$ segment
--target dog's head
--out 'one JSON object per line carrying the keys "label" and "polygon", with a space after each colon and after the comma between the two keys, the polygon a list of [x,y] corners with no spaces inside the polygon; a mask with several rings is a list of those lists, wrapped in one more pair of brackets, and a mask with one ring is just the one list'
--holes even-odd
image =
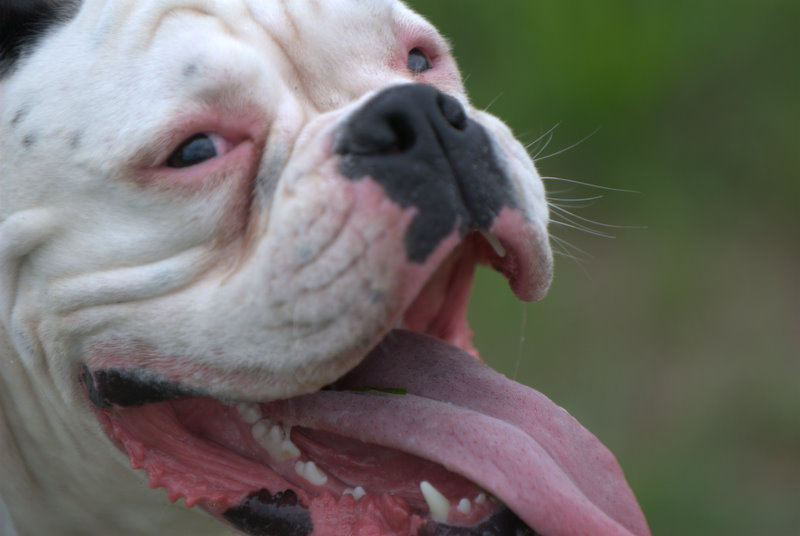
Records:
{"label": "dog's head", "polygon": [[[425,21],[395,0],[157,0],[84,1],[50,9],[65,20],[34,44],[24,24],[4,44],[6,74],[0,86],[0,237],[2,324],[27,371],[47,371],[65,404],[83,410],[78,419],[87,430],[101,429],[172,501],[182,498],[247,534],[525,534],[525,524],[543,534],[646,534],[646,526],[612,456],[573,419],[542,396],[497,375],[474,359],[465,314],[474,267],[485,263],[505,274],[518,298],[537,300],[549,286],[552,262],[547,237],[548,212],[541,181],[527,153],[499,120],[470,106],[446,41]],[[5,8],[4,16],[20,17],[43,12]]]}

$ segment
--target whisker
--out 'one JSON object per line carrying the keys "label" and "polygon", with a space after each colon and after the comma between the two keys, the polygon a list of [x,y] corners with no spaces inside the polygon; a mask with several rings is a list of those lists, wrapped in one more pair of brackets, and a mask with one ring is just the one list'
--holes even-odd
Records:
{"label": "whisker", "polygon": [[541,143],[541,147],[539,147],[535,154],[532,157],[532,161],[536,162],[538,158],[549,146],[553,139],[554,135],[552,131],[547,132],[543,142],[536,142]]}
{"label": "whisker", "polygon": [[586,276],[590,276],[589,272],[586,265],[594,257],[566,241],[555,236],[551,235],[550,239],[554,242],[551,245],[553,253],[556,256],[568,259],[574,263]]}
{"label": "whisker", "polygon": [[560,213],[563,217],[569,221],[570,218],[589,224],[612,229],[629,229],[642,230],[647,228],[642,226],[617,225],[601,223],[575,214],[558,205],[550,205],[552,209]]}
{"label": "whisker", "polygon": [[548,195],[547,199],[549,203],[557,204],[561,205],[561,203],[569,203],[588,202],[592,202],[597,201],[604,198],[604,195],[599,195],[590,197],[580,198],[561,198]]}
{"label": "whisker", "polygon": [[537,138],[531,142],[525,145],[526,150],[531,150],[529,149],[538,143],[540,143],[543,139],[548,138],[548,144],[550,139],[552,141],[552,136],[555,130],[559,127],[561,123],[559,122],[552,127],[543,133]]}
{"label": "whisker", "polygon": [[504,92],[501,91],[501,92],[496,95],[489,103],[484,109],[483,111],[488,113],[489,109],[503,96]]}
{"label": "whisker", "polygon": [[592,254],[582,249],[568,241],[554,235],[550,235],[550,239],[561,249],[560,253],[578,262],[584,262],[595,258]]}
{"label": "whisker", "polygon": [[554,209],[559,208],[564,209],[568,208],[573,209],[580,209],[587,208],[594,205],[597,200],[602,198],[604,196],[599,196],[594,198],[575,199],[567,198],[548,198],[547,201],[548,206]]}
{"label": "whisker", "polygon": [[535,162],[539,162],[539,161],[554,157],[570,150],[578,146],[596,134],[600,129],[598,128],[577,142],[569,146],[554,153],[541,157],[537,155],[534,159]]}
{"label": "whisker", "polygon": [[570,179],[559,177],[545,176],[540,179],[559,182],[563,182],[596,189],[624,193],[640,194],[641,192],[635,190],[614,188],[600,185],[593,184],[572,179]]}
{"label": "whisker", "polygon": [[616,236],[593,229],[575,222],[552,220],[550,222],[551,225],[557,225],[588,233],[589,234],[603,238],[614,239],[616,238]]}

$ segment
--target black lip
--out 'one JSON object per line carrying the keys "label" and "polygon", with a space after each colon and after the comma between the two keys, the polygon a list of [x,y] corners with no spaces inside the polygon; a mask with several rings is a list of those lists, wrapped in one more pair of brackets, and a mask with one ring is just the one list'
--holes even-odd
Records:
{"label": "black lip", "polygon": [[481,524],[474,527],[459,527],[430,522],[421,529],[417,536],[541,536],[529,527],[512,511],[506,508],[498,512]]}
{"label": "black lip", "polygon": [[272,495],[266,488],[254,493],[244,499],[240,505],[229,509],[223,514],[223,518],[233,527],[249,536],[309,536],[313,531],[313,525],[309,511],[300,502],[294,491],[288,490]]}
{"label": "black lip", "polygon": [[130,370],[114,368],[98,370],[93,372],[84,364],[82,368],[81,379],[87,391],[89,398],[93,405],[99,409],[109,409],[114,406],[123,407],[133,407],[183,398],[204,395],[196,390],[190,389],[173,381],[162,378],[140,370]]}
{"label": "black lip", "polygon": [[[313,523],[308,509],[301,504],[296,494],[291,489],[272,495],[266,488],[247,496],[241,504],[226,511],[222,516],[231,526],[249,536],[310,536],[313,532]],[[500,511],[479,525],[472,527],[457,527],[430,521],[419,530],[416,536],[540,536],[529,527],[513,512],[507,508]]]}

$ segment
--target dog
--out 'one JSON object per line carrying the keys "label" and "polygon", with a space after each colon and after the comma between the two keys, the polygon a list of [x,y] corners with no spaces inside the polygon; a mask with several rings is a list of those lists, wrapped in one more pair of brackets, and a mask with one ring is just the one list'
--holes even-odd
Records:
{"label": "dog", "polygon": [[207,535],[236,531],[250,536],[433,535],[650,535],[646,521],[613,455],[571,416],[539,393],[496,374],[477,360],[465,314],[474,267],[486,263],[505,275],[520,300],[536,301],[547,291],[552,271],[545,189],[526,150],[500,120],[471,106],[447,43],[428,22],[397,0],[22,0],[0,3],[0,487],[2,536]]}

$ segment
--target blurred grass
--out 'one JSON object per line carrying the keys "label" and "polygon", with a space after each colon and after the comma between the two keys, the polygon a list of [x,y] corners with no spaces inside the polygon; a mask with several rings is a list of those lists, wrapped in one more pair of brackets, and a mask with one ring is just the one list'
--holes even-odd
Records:
{"label": "blurred grass", "polygon": [[540,304],[524,305],[514,300],[501,277],[484,270],[479,273],[469,314],[479,350],[496,368],[546,393],[578,418],[617,454],[657,536],[799,536],[800,532],[800,232],[798,213],[800,198],[800,3],[795,0],[658,1],[555,1],[416,0],[412,6],[429,17],[452,42],[474,104],[503,117],[526,143],[559,124],[543,156],[556,153],[598,130],[575,148],[537,163],[542,173],[640,193],[608,192],[548,180],[548,190],[564,197],[605,196],[576,214],[608,224],[641,225],[647,229],[612,229],[615,239],[603,239],[553,224],[551,232],[589,254],[581,261],[559,256],[552,292]]}

